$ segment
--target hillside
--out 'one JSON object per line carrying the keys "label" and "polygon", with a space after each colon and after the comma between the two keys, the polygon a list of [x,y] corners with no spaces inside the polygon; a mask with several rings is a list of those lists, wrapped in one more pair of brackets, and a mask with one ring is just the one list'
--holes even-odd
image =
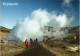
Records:
{"label": "hillside", "polygon": [[66,29],[68,30],[68,36],[76,36],[74,35],[79,36],[79,26],[75,26],[73,27],[68,27],[62,28],[63,30]]}
{"label": "hillside", "polygon": [[4,33],[10,33],[12,29],[9,29],[5,27],[1,26],[0,27],[1,30],[0,31]]}
{"label": "hillside", "polygon": [[[2,56],[27,56],[25,55],[29,56],[33,56],[31,55],[36,56],[79,56],[79,54],[78,50],[75,52],[74,53],[74,48],[72,52],[72,49],[68,48],[71,47],[72,48],[77,47],[77,48],[80,46],[77,44],[73,44],[65,42],[61,41],[63,42],[56,42],[58,43],[54,42],[42,42],[34,43],[36,42],[30,43],[29,44],[28,48],[26,47],[24,42],[9,41],[7,41],[3,40],[5,41],[2,43],[3,42],[0,43],[1,47],[1,51],[0,51]],[[69,32],[67,33],[70,34],[72,36],[73,35],[80,34],[78,33],[79,31],[79,27],[64,27],[66,28],[62,28],[62,30],[68,29]],[[1,26],[1,33],[0,34],[3,33],[2,35],[4,38],[3,34],[4,36],[4,33],[8,33],[9,34],[10,33],[12,29],[8,29],[4,27]],[[51,26],[50,28],[52,28]]]}

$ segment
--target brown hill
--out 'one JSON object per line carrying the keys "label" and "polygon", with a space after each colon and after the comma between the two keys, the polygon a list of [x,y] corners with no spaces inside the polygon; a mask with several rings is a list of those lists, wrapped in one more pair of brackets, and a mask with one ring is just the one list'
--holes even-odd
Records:
{"label": "brown hill", "polygon": [[0,26],[0,31],[4,33],[10,33],[12,29],[9,29],[2,26]]}

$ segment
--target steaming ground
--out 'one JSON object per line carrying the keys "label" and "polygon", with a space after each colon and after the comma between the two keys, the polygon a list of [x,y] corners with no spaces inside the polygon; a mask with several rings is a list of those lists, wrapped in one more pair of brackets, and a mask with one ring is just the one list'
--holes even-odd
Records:
{"label": "steaming ground", "polygon": [[[39,40],[43,38],[44,34],[43,36],[44,31],[44,27],[47,26],[58,27],[54,29],[51,29],[56,31],[54,32],[53,32],[51,36],[57,36],[55,35],[59,36],[67,34],[65,32],[60,30],[61,27],[64,27],[70,25],[74,18],[73,16],[69,17],[68,18],[67,14],[63,13],[59,13],[59,14],[55,11],[49,12],[45,9],[46,10],[40,9],[36,9],[38,10],[34,10],[31,14],[31,15],[26,17],[26,18],[22,20],[23,19],[19,19],[16,23],[16,24],[13,28],[11,33],[9,37],[11,38],[8,38],[9,40],[22,41],[22,42],[26,40],[24,39],[28,39],[28,41],[31,37],[33,39],[38,38]],[[47,31],[47,35],[50,35],[52,33],[48,33]]]}

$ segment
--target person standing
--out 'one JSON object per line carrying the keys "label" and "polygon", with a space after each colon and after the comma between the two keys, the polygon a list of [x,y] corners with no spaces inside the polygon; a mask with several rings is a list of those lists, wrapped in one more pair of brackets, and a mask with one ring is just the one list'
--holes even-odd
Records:
{"label": "person standing", "polygon": [[36,37],[36,42],[37,44],[38,40]]}
{"label": "person standing", "polygon": [[26,47],[28,47],[28,40],[26,38],[25,43]]}
{"label": "person standing", "polygon": [[30,38],[30,42],[32,43],[32,38]]}

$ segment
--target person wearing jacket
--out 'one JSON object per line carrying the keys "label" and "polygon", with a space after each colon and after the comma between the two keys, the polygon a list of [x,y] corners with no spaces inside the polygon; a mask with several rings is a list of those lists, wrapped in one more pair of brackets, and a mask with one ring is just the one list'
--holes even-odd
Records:
{"label": "person wearing jacket", "polygon": [[31,37],[30,39],[30,43],[34,42],[33,41]]}
{"label": "person wearing jacket", "polygon": [[26,38],[25,43],[26,47],[28,47],[28,40]]}

